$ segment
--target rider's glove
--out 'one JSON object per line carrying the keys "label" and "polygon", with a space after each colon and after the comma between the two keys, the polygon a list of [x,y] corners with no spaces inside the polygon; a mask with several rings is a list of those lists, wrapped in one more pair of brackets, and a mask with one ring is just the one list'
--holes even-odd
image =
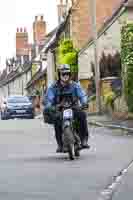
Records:
{"label": "rider's glove", "polygon": [[88,104],[82,104],[82,109],[84,110],[88,109]]}

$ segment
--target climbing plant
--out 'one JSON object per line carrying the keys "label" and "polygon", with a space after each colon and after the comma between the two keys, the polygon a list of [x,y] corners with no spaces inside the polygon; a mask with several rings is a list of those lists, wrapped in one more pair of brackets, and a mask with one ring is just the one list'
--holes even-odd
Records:
{"label": "climbing plant", "polygon": [[60,64],[70,64],[72,75],[73,73],[74,77],[73,75],[74,79],[76,79],[78,72],[78,50],[74,48],[73,43],[74,42],[70,39],[63,39],[65,40],[61,40],[58,47],[57,52],[57,63]]}
{"label": "climbing plant", "polygon": [[121,30],[121,57],[123,69],[122,72],[124,74],[122,74],[124,85],[124,90],[127,103],[128,107],[130,112],[133,112],[133,22],[129,22],[125,24],[124,24]]}

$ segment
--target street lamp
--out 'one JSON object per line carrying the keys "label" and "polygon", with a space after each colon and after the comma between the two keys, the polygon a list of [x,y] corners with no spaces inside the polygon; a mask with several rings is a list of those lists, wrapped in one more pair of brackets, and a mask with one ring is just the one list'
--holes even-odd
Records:
{"label": "street lamp", "polygon": [[101,105],[100,90],[100,71],[99,67],[98,54],[98,45],[97,41],[98,37],[97,32],[96,17],[96,0],[89,0],[90,13],[91,19],[91,27],[93,40],[94,48],[94,57],[95,73],[95,77],[96,93],[96,108],[98,113],[101,113]]}

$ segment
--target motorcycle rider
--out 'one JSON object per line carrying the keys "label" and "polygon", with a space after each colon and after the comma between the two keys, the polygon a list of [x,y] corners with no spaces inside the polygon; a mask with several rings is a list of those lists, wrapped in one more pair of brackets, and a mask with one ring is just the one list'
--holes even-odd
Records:
{"label": "motorcycle rider", "polygon": [[[56,113],[56,105],[60,105],[60,95],[64,93],[62,92],[67,92],[71,93],[72,96],[77,98],[77,100],[79,100],[82,107],[87,108],[88,106],[87,101],[87,97],[85,93],[79,84],[71,80],[71,75],[70,66],[67,64],[63,64],[59,66],[58,71],[58,80],[54,83],[47,89],[46,94],[44,98],[44,113],[43,111],[44,117],[44,121],[48,123],[54,123],[56,141],[58,146],[56,152],[62,152],[63,150],[62,135],[62,131],[61,116]],[[77,109],[79,110],[74,110],[74,118],[78,120],[79,122],[79,129],[81,144],[81,148],[90,148],[90,147],[87,142],[88,142],[89,133],[88,132],[87,119],[86,114],[83,110]]]}

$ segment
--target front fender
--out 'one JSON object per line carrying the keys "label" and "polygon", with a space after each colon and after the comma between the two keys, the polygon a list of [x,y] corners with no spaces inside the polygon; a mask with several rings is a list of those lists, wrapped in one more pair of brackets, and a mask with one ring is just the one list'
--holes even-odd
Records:
{"label": "front fender", "polygon": [[66,120],[64,121],[63,122],[63,129],[67,127],[71,127],[71,121],[70,120]]}

